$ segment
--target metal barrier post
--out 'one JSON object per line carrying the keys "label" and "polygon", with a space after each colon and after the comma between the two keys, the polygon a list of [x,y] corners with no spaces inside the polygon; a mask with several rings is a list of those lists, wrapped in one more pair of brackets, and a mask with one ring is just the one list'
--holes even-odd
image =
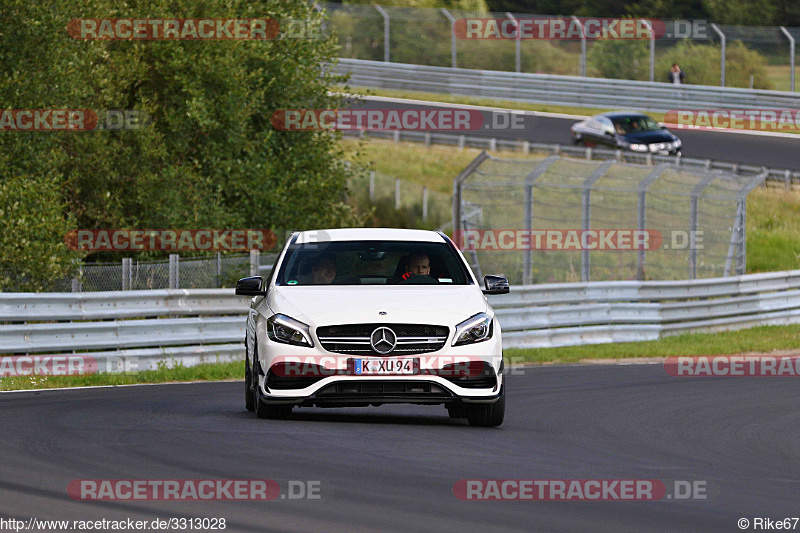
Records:
{"label": "metal barrier post", "polygon": [[456,20],[448,10],[444,8],[441,8],[441,11],[449,21],[451,26],[450,30],[451,38],[451,64],[452,68],[457,68],[457,59],[456,38],[455,27],[454,27]]}
{"label": "metal barrier post", "polygon": [[250,252],[250,276],[257,276],[259,267],[259,250],[253,248]]}
{"label": "metal barrier post", "polygon": [[169,289],[179,289],[179,254],[170,254],[169,259]]}
{"label": "metal barrier post", "polygon": [[720,38],[721,42],[721,79],[720,86],[725,87],[726,83],[725,77],[726,65],[726,37],[724,33],[720,30],[716,24],[712,23],[710,25]]}
{"label": "metal barrier post", "polygon": [[132,290],[132,258],[122,258],[122,290]]}
{"label": "metal barrier post", "polygon": [[795,74],[796,42],[794,38],[788,31],[785,27],[781,26],[780,28],[782,32],[788,39],[790,43],[790,62],[791,66],[790,83],[790,91],[793,92],[795,91]]}
{"label": "metal barrier post", "polygon": [[401,208],[400,189],[400,182],[399,178],[395,178],[395,209],[398,210]]}
{"label": "metal barrier post", "polygon": [[374,4],[375,9],[380,13],[383,18],[384,22],[384,62],[390,62],[390,18],[387,12],[378,4]]}
{"label": "metal barrier post", "polygon": [[216,284],[217,288],[222,287],[222,269],[221,252],[217,252],[216,257]]}
{"label": "metal barrier post", "polygon": [[649,31],[649,56],[650,62],[649,81],[654,83],[655,79],[655,37],[653,28],[649,21],[641,19],[648,29]]}
{"label": "metal barrier post", "polygon": [[581,52],[579,68],[580,70],[580,76],[586,77],[586,65],[587,47],[587,43],[584,26],[576,16],[572,16],[572,19],[576,21],[581,31]]}
{"label": "metal barrier post", "polygon": [[[517,33],[515,41],[515,72],[521,72],[521,31],[520,26],[518,22],[515,23]],[[506,16],[510,19],[516,21],[516,19],[510,12],[506,12]]]}
{"label": "metal barrier post", "polygon": [[369,174],[369,198],[370,202],[374,202],[375,190],[375,171],[370,169]]}
{"label": "metal barrier post", "polygon": [[422,191],[422,218],[423,222],[426,222],[428,217],[428,190],[427,186],[423,186]]}

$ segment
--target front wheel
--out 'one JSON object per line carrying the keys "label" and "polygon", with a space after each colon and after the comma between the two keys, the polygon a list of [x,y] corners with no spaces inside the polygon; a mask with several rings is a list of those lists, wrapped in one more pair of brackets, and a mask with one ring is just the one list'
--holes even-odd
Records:
{"label": "front wheel", "polygon": [[504,419],[505,407],[505,390],[503,389],[499,398],[496,402],[489,404],[479,403],[481,404],[466,404],[466,416],[471,426],[486,427],[492,427],[501,425]]}
{"label": "front wheel", "polygon": [[258,356],[257,347],[254,351],[254,363],[252,371],[254,387],[253,393],[254,410],[258,418],[265,419],[284,419],[290,417],[292,410],[292,405],[275,405],[266,403],[262,400],[259,388],[260,362]]}
{"label": "front wheel", "polygon": [[247,410],[251,412],[255,410],[255,401],[254,401],[252,385],[253,381],[252,373],[247,355],[245,353],[245,405]]}

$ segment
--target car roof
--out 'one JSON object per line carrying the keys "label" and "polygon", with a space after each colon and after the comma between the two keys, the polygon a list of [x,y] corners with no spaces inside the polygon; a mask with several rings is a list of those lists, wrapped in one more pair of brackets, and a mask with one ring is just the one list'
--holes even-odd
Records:
{"label": "car roof", "polygon": [[340,228],[338,229],[323,229],[299,232],[297,240],[298,244],[329,241],[358,241],[381,240],[430,242],[442,243],[447,241],[436,231],[409,229],[385,228]]}

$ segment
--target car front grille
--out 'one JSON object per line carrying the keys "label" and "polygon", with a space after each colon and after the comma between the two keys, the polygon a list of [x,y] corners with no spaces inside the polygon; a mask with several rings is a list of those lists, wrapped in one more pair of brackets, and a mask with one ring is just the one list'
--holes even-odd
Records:
{"label": "car front grille", "polygon": [[[359,355],[367,355],[392,356],[418,354],[432,352],[442,349],[449,335],[449,328],[445,326],[418,324],[390,324],[372,323],[370,324],[359,324],[339,325],[318,327],[316,332],[322,346],[325,350],[336,353]],[[394,349],[390,352],[382,354],[374,350],[371,344],[370,337],[373,331],[380,327],[386,327],[392,330],[396,336],[397,343]]]}

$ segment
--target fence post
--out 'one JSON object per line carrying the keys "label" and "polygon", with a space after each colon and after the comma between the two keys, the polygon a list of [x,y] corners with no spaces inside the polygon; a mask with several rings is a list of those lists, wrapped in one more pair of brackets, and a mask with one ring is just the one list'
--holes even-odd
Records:
{"label": "fence post", "polygon": [[[616,161],[612,159],[602,162],[582,184],[582,230],[585,232],[591,228],[591,191],[593,186],[608,170]],[[591,281],[590,268],[590,251],[587,249],[582,249],[581,256],[581,281]]]}
{"label": "fence post", "polygon": [[427,221],[428,215],[428,190],[427,186],[423,186],[422,191],[422,218],[423,222]]}
{"label": "fence post", "polygon": [[132,290],[132,258],[122,258],[122,290]]}
{"label": "fence post", "polygon": [[649,21],[640,18],[649,30],[649,58],[650,62],[649,69],[649,81],[654,83],[655,79],[655,40],[654,31],[652,26]]}
{"label": "fence post", "polygon": [[795,92],[795,72],[796,42],[794,38],[788,31],[785,27],[781,26],[780,28],[783,34],[789,39],[790,45],[790,62],[791,66],[790,75],[790,88],[791,92]]}
{"label": "fence post", "polygon": [[454,26],[456,21],[455,17],[445,8],[441,8],[441,12],[443,13],[450,23],[451,45],[451,68],[457,68],[457,62],[456,35]]}
{"label": "fence post", "polygon": [[579,67],[580,72],[580,76],[586,77],[586,62],[587,48],[585,30],[584,26],[576,16],[572,16],[572,19],[576,21],[581,31],[581,53]]}
{"label": "fence post", "polygon": [[169,259],[169,289],[179,289],[179,254],[170,254]]}
{"label": "fence post", "polygon": [[400,180],[399,178],[395,178],[395,210],[399,210],[401,206],[400,193]]}
{"label": "fence post", "polygon": [[222,269],[221,252],[216,252],[216,274],[217,282],[216,284],[217,288],[221,288],[222,284]]}
{"label": "fence post", "polygon": [[375,3],[374,8],[380,13],[383,18],[384,22],[384,62],[390,62],[390,18],[387,12],[379,5]]}
{"label": "fence post", "polygon": [[[516,29],[515,50],[515,71],[519,73],[521,70],[521,30],[520,25],[517,21],[515,25]],[[506,12],[506,16],[510,19],[516,21],[516,19],[510,12]]]}
{"label": "fence post", "polygon": [[370,169],[369,174],[369,198],[370,202],[374,202],[375,190],[375,171]]}
{"label": "fence post", "polygon": [[259,258],[259,249],[251,249],[250,252],[250,276],[258,276]]}
{"label": "fence post", "polygon": [[[534,183],[541,175],[545,173],[550,166],[560,159],[556,154],[548,157],[540,163],[526,176],[524,186],[524,216],[523,224],[526,234],[530,236],[533,229],[533,189]],[[523,249],[523,285],[528,285],[532,284],[532,273],[533,263],[532,258],[533,243]]]}
{"label": "fence post", "polygon": [[720,30],[716,24],[712,23],[710,25],[720,38],[721,42],[721,79],[720,86],[725,87],[726,83],[725,77],[726,65],[726,37],[724,33]]}
{"label": "fence post", "polygon": [[83,267],[79,263],[78,267],[78,271],[77,276],[73,277],[71,281],[71,292],[82,292],[82,283],[81,281],[83,273]]}

